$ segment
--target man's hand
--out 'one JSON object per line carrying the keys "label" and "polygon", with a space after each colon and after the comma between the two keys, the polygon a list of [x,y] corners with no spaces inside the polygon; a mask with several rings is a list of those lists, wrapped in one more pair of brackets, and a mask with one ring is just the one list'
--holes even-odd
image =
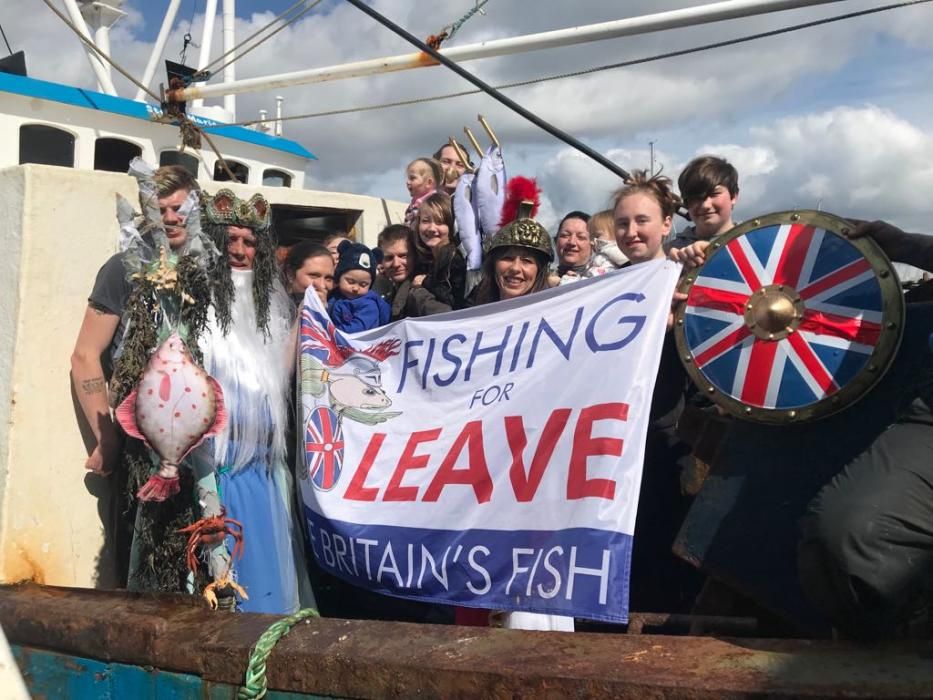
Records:
{"label": "man's hand", "polygon": [[111,424],[111,427],[102,429],[100,438],[97,445],[86,460],[85,467],[87,471],[103,476],[109,475],[116,465],[119,455],[119,441]]}
{"label": "man's hand", "polygon": [[855,227],[846,231],[846,237],[853,239],[865,237],[870,237],[880,246],[887,256],[893,260],[898,260],[903,253],[903,247],[909,235],[896,226],[880,220],[870,222],[854,220]]}
{"label": "man's hand", "polygon": [[675,291],[673,295],[670,309],[667,321],[667,329],[668,331],[672,329],[674,322],[674,314],[678,307],[687,300],[687,294]]}
{"label": "man's hand", "polygon": [[697,241],[683,248],[675,248],[670,250],[668,254],[669,259],[675,262],[680,263],[688,270],[701,266],[706,261],[706,253],[710,243],[709,241]]}

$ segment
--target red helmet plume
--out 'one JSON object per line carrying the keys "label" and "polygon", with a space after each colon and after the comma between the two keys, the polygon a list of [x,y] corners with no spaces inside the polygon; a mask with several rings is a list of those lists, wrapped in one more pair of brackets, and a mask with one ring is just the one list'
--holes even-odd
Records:
{"label": "red helmet plume", "polygon": [[522,203],[526,201],[533,202],[530,213],[521,212],[524,217],[533,218],[537,212],[540,204],[540,190],[535,179],[516,175],[507,181],[505,199],[502,207],[499,225],[503,226],[510,223],[519,217]]}

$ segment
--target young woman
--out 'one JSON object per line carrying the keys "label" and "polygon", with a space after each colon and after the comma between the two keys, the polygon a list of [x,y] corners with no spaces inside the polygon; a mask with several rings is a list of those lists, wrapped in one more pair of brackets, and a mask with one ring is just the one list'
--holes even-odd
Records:
{"label": "young woman", "polygon": [[414,227],[414,245],[417,261],[414,271],[413,286],[422,287],[433,294],[437,300],[456,309],[465,307],[466,262],[452,238],[454,227],[453,211],[450,196],[436,191],[421,203],[418,219]]}
{"label": "young woman", "polygon": [[[700,586],[701,578],[696,570],[672,554],[671,547],[689,508],[689,500],[682,492],[681,475],[693,469],[691,447],[678,437],[676,428],[684,407],[690,384],[677,354],[673,333],[669,331],[666,335],[652,399],[632,558],[630,609],[639,610],[659,609],[688,613]],[[644,171],[635,171],[613,198],[617,245],[633,265],[665,258],[664,244],[672,229],[672,219],[679,205],[679,198],[672,192],[670,179],[660,176],[648,177]]]}
{"label": "young woman", "polygon": [[324,305],[326,306],[329,292],[333,289],[335,265],[330,251],[322,245],[312,241],[301,241],[290,248],[285,258],[283,266],[288,291],[295,302],[300,304],[306,290],[309,286],[313,287]]}

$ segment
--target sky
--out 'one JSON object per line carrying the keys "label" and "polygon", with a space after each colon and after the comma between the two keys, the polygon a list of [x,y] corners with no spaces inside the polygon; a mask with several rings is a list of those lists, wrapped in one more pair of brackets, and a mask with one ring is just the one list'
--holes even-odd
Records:
{"label": "sky", "polygon": [[[674,179],[689,159],[704,152],[723,155],[739,169],[741,195],[736,210],[737,221],[792,208],[818,208],[843,216],[886,219],[910,230],[933,231],[933,18],[933,2],[865,16],[725,48],[506,91],[508,96],[628,170],[649,167],[649,141],[654,143],[656,165]],[[475,115],[485,113],[502,141],[509,175],[535,176],[544,191],[540,221],[551,228],[563,213],[575,209],[594,212],[607,206],[611,192],[621,184],[615,175],[484,95],[476,95],[412,106],[285,122],[285,136],[305,145],[320,158],[309,167],[307,186],[405,200],[404,167],[413,158],[429,154],[467,124],[485,141]],[[807,8],[544,51],[467,62],[462,65],[492,85],[573,71],[711,43],[887,4],[862,0],[841,0]],[[412,52],[412,47],[342,0],[324,0],[305,16],[236,63],[238,79]],[[261,108],[274,112],[275,94],[283,94],[286,115],[365,106],[468,89],[472,86],[442,66],[238,96],[238,119],[255,118]],[[703,4],[684,0],[490,0],[445,46],[451,46],[624,18]],[[91,88],[96,84],[78,41],[39,0],[0,0],[0,22],[14,50],[26,50],[30,76]],[[168,1],[128,0],[111,36],[112,56],[135,75],[141,77]],[[436,33],[471,9],[474,0],[375,0],[373,7],[419,37]],[[237,7],[236,36],[243,39],[289,7],[294,0],[240,0]],[[164,57],[178,61],[185,32],[200,40],[205,0],[183,0]],[[115,75],[118,92],[131,98],[136,90]],[[218,18],[212,56],[222,53]],[[197,48],[190,47],[186,62],[197,63]]]}

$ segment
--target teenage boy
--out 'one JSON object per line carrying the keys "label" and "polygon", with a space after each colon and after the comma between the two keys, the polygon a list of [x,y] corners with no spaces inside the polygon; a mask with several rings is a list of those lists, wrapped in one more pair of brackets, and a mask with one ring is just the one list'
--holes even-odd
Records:
{"label": "teenage boy", "polygon": [[[703,155],[692,160],[684,169],[677,180],[680,193],[693,225],[683,230],[672,240],[670,247],[671,251],[691,247],[699,252],[705,251],[707,241],[735,227],[731,216],[739,194],[737,170],[726,160],[717,156]],[[693,246],[698,242],[704,242],[699,246]]]}

